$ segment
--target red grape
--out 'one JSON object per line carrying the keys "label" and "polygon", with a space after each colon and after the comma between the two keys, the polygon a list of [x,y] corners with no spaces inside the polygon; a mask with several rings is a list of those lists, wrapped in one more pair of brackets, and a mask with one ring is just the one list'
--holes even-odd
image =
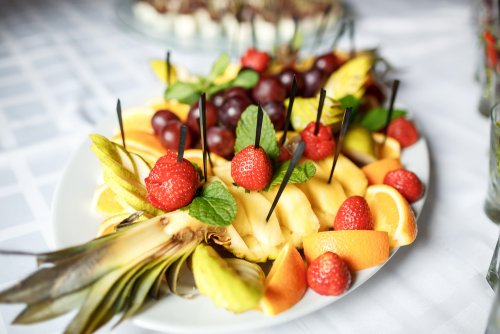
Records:
{"label": "red grape", "polygon": [[305,85],[303,93],[303,97],[312,97],[317,94],[324,83],[325,77],[325,73],[320,70],[316,68],[312,68],[305,72],[304,73],[304,77]]}
{"label": "red grape", "polygon": [[293,77],[295,74],[297,85],[297,96],[301,95],[305,85],[304,78],[301,72],[295,70],[291,68],[286,68],[280,72],[277,76],[278,79],[285,88],[287,92],[287,96],[289,96],[291,91],[292,85]]}
{"label": "red grape", "polygon": [[249,100],[237,97],[232,97],[234,98],[227,99],[222,106],[218,109],[218,118],[221,125],[227,129],[233,131],[236,127],[242,113],[251,103]]}
{"label": "red grape", "polygon": [[283,127],[285,120],[286,111],[284,106],[282,102],[275,101],[271,101],[262,106],[264,110],[269,116],[274,126],[275,130],[281,130]]}
{"label": "red grape", "polygon": [[224,91],[223,93],[222,91],[215,94],[211,97],[211,103],[217,108],[218,108],[223,104],[224,100]]}
{"label": "red grape", "polygon": [[[200,115],[198,105],[198,101],[191,106],[189,112],[188,117],[186,121],[186,125],[190,128],[191,131],[194,136],[198,136],[200,132],[199,127],[199,119]],[[217,109],[211,102],[207,101],[206,104],[206,127],[207,129],[217,124]]]}
{"label": "red grape", "polygon": [[224,95],[224,99],[227,100],[233,97],[239,97],[245,99],[251,100],[251,98],[249,92],[243,88],[239,87],[232,87],[225,91]]}
{"label": "red grape", "polygon": [[218,127],[212,127],[207,130],[207,142],[210,152],[217,154],[227,159],[230,159],[234,152],[235,137],[233,133],[229,130]]}
{"label": "red grape", "polygon": [[332,73],[339,67],[341,62],[340,61],[334,53],[328,53],[317,57],[314,63],[313,67],[318,69],[325,73],[326,75],[330,75]]}
{"label": "red grape", "polygon": [[166,109],[164,109],[156,111],[151,120],[151,125],[153,129],[155,134],[158,135],[160,134],[162,129],[166,126],[169,121],[174,120],[179,121],[179,120],[178,116],[171,111]]}
{"label": "red grape", "polygon": [[[179,145],[180,137],[180,131],[182,124],[180,121],[169,121],[165,127],[162,130],[160,134],[160,140],[162,144],[165,148],[177,151]],[[187,129],[185,145],[185,149],[190,148],[192,139],[191,134],[189,127]]]}
{"label": "red grape", "polygon": [[276,77],[262,77],[255,86],[252,91],[253,98],[257,103],[264,104],[271,101],[283,101],[286,97],[287,92],[285,88],[281,83]]}

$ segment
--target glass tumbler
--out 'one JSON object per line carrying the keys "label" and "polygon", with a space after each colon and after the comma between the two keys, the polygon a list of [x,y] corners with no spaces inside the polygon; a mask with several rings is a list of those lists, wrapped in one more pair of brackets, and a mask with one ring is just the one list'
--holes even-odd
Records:
{"label": "glass tumbler", "polygon": [[494,223],[500,223],[500,103],[497,103],[492,107],[490,115],[491,119],[489,161],[489,172],[488,189],[484,209],[487,215]]}

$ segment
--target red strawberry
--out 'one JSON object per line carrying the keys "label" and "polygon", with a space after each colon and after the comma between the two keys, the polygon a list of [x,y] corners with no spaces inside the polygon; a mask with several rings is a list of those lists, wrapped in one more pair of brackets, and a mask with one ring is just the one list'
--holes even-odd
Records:
{"label": "red strawberry", "polygon": [[365,199],[360,196],[351,196],[344,201],[340,207],[336,215],[333,226],[334,230],[373,230],[373,219],[368,205]]}
{"label": "red strawberry", "polygon": [[271,162],[266,153],[261,147],[257,148],[253,145],[250,145],[236,154],[231,162],[231,175],[234,181],[240,186],[244,187],[245,189],[258,191],[263,189],[270,183],[273,174]]}
{"label": "red strawberry", "polygon": [[307,270],[307,281],[309,286],[316,292],[321,295],[328,296],[337,296],[342,294],[349,288],[351,281],[351,274],[346,264],[337,254],[330,252],[326,252],[311,262]]}
{"label": "red strawberry", "polygon": [[282,162],[286,161],[291,160],[292,156],[292,155],[288,149],[287,149],[284,144],[280,149],[280,153],[278,157],[278,162]]}
{"label": "red strawberry", "polygon": [[246,53],[241,59],[242,66],[245,67],[250,68],[260,73],[264,72],[268,65],[270,58],[269,54],[252,48],[249,48]]}
{"label": "red strawberry", "polygon": [[185,159],[180,162],[177,161],[177,153],[167,149],[167,154],[158,160],[148,176],[145,180],[146,188],[148,192],[147,199],[152,205],[167,212],[176,210],[189,204],[195,195],[199,184],[198,174],[192,163]]}
{"label": "red strawberry", "polygon": [[314,133],[315,126],[315,122],[310,122],[307,126],[301,133],[301,139],[305,142],[306,146],[305,147],[304,156],[312,160],[319,160],[323,159],[327,157],[333,153],[335,148],[335,144],[330,127],[320,124],[318,133],[316,136]]}
{"label": "red strawberry", "polygon": [[396,139],[400,144],[403,149],[414,144],[419,139],[419,135],[418,131],[413,123],[409,120],[402,117],[398,117],[389,123],[387,130],[387,135]]}
{"label": "red strawberry", "polygon": [[422,183],[416,174],[403,168],[401,168],[388,172],[384,178],[383,183],[387,185],[391,186],[398,190],[406,199],[410,203],[412,203],[419,199],[423,194],[424,191]]}

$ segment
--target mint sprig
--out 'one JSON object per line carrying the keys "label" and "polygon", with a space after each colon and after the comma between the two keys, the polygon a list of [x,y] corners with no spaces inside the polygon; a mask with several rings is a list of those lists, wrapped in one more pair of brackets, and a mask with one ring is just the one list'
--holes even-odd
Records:
{"label": "mint sprig", "polygon": [[[235,153],[236,153],[249,146],[255,143],[258,107],[254,105],[251,105],[243,112],[237,126],[236,131]],[[264,111],[262,126],[260,143],[260,147],[262,147],[271,160],[279,157],[279,150],[274,127],[268,115]]]}
{"label": "mint sprig", "polygon": [[[303,183],[307,181],[313,177],[316,172],[316,168],[312,162],[308,161],[301,165],[297,165],[294,169],[289,179],[288,183]],[[268,190],[277,185],[281,184],[285,175],[289,165],[290,165],[290,161],[287,161],[280,165],[280,166],[274,173],[270,185],[265,189]]]}
{"label": "mint sprig", "polygon": [[219,92],[227,89],[231,87],[240,87],[245,89],[249,89],[254,87],[257,83],[259,79],[259,74],[252,70],[243,70],[233,79],[227,82],[220,84],[212,84],[207,90],[207,92],[210,96]]}
{"label": "mint sprig", "polygon": [[[378,131],[384,128],[388,113],[388,109],[383,107],[378,107],[370,109],[361,119],[360,124],[361,126],[371,131]],[[400,109],[394,109],[391,120],[393,120],[398,117],[406,115],[407,111]]]}
{"label": "mint sprig", "polygon": [[217,181],[206,185],[202,190],[200,195],[193,200],[187,208],[189,210],[188,214],[206,224],[217,226],[227,226],[231,224],[236,217],[237,209],[236,202],[232,195],[222,183]]}

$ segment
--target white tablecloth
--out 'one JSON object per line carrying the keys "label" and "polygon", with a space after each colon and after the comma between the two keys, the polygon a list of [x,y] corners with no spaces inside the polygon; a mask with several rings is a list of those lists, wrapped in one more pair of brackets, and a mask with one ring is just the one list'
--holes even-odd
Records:
{"label": "white tablecloth", "polygon": [[[482,210],[487,181],[488,121],[477,113],[478,87],[473,78],[476,50],[470,3],[460,1],[357,1],[352,4],[360,14],[357,30],[359,38],[369,42],[380,42],[383,53],[401,72],[400,98],[415,116],[430,144],[432,160],[431,184],[428,189],[428,202],[420,219],[418,240],[411,246],[401,249],[385,267],[364,285],[340,301],[315,313],[284,325],[259,331],[265,333],[478,333],[484,332],[493,293],[484,278],[498,234],[498,228],[487,219]],[[161,86],[148,69],[148,59],[163,57],[166,48],[143,41],[116,28],[112,4],[98,1],[26,0],[4,1],[0,6],[0,248],[44,250],[51,246],[49,223],[51,200],[54,188],[71,153],[90,131],[95,122],[113,113],[117,96],[126,107],[138,96],[160,91]],[[13,326],[9,324],[21,307],[1,305],[0,310],[0,333],[60,333],[68,321],[67,317],[32,327]],[[4,288],[34,268],[33,260],[0,256],[0,288]],[[173,60],[201,71],[200,60],[208,65],[216,55],[184,54],[175,50]],[[149,333],[126,323],[116,333]]]}

